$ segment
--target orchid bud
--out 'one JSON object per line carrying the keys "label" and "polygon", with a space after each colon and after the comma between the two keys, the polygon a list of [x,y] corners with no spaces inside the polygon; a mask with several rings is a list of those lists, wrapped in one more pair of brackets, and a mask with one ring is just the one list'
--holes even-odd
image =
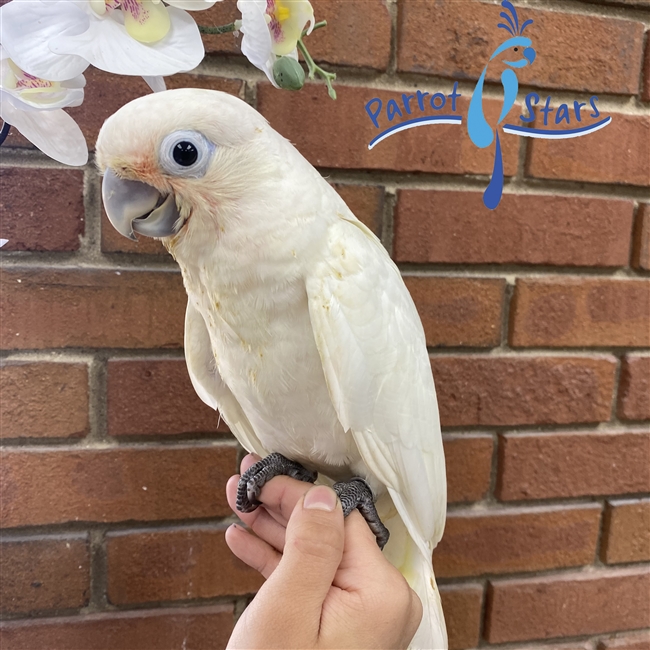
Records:
{"label": "orchid bud", "polygon": [[303,69],[299,62],[290,56],[282,56],[277,59],[273,66],[273,78],[280,88],[290,90],[299,90],[304,86],[305,78],[305,74]]}

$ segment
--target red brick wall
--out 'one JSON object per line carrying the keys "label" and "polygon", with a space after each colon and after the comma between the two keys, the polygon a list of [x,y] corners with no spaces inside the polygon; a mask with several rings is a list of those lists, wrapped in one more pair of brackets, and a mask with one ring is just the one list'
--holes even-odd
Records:
{"label": "red brick wall", "polygon": [[[504,136],[505,192],[500,208],[490,213],[480,201],[491,167],[491,153],[476,151],[458,126],[434,126],[403,133],[367,151],[374,130],[362,107],[372,96],[395,97],[415,89],[449,92],[456,79],[465,104],[495,41],[499,6],[488,2],[441,0],[312,0],[318,16],[331,24],[310,38],[314,55],[339,73],[338,102],[330,102],[322,86],[309,85],[299,94],[276,91],[239,56],[232,36],[206,38],[210,55],[198,75],[177,75],[168,85],[198,85],[232,92],[253,104],[329,178],[359,216],[377,233],[400,266],[423,319],[438,389],[447,458],[450,508],[445,536],[434,556],[453,650],[508,644],[507,648],[650,648],[650,190],[650,2],[644,0],[520,2],[520,13],[532,18],[537,60],[522,78],[520,97],[531,90],[570,103],[599,94],[601,111],[614,116],[611,126],[584,138],[554,142]],[[31,150],[14,134],[1,169],[2,235],[10,240],[2,254],[2,467],[2,648],[146,649],[223,647],[236,617],[261,580],[230,555],[222,538],[229,516],[223,485],[237,467],[237,447],[225,426],[192,392],[182,356],[184,295],[177,268],[158,243],[143,237],[137,245],[118,236],[101,212],[97,171],[65,169]],[[143,81],[90,72],[86,104],[72,111],[92,143],[105,116],[146,90]],[[202,16],[204,24],[228,22],[234,14],[234,0],[227,0]],[[488,85],[489,110],[497,110],[498,86]]]}

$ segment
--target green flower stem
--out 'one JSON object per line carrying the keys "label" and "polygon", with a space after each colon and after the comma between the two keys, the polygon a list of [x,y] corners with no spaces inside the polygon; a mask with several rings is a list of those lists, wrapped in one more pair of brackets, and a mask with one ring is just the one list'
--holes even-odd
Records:
{"label": "green flower stem", "polygon": [[328,94],[332,100],[336,100],[337,97],[336,92],[332,85],[332,81],[336,79],[336,74],[328,72],[316,64],[310,54],[303,42],[302,37],[297,41],[297,46],[303,56],[308,67],[309,72],[308,75],[310,79],[314,79],[316,72],[324,79],[328,89]]}
{"label": "green flower stem", "polygon": [[225,25],[212,27],[204,26],[199,26],[199,32],[206,34],[222,34],[234,32],[239,30],[241,26],[241,20],[238,20],[231,23]]}
{"label": "green flower stem", "polygon": [[[323,27],[327,26],[327,22],[328,21],[325,20],[315,23],[312,29],[312,32]],[[309,30],[305,29],[302,33],[302,37],[306,36]]]}

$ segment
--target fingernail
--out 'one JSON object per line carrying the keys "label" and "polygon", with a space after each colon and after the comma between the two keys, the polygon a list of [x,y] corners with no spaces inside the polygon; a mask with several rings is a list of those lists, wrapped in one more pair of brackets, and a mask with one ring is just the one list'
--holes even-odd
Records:
{"label": "fingernail", "polygon": [[303,507],[306,509],[317,509],[331,512],[335,509],[337,501],[337,496],[335,492],[326,486],[316,486],[307,492],[304,498]]}

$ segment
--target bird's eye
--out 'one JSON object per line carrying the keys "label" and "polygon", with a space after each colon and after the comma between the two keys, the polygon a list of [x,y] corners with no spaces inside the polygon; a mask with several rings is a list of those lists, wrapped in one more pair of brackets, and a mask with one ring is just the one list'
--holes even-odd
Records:
{"label": "bird's eye", "polygon": [[514,50],[516,53],[518,51],[518,47],[515,47]]}
{"label": "bird's eye", "polygon": [[188,167],[194,164],[198,158],[198,151],[193,143],[186,141],[181,141],[175,145],[172,156],[175,162],[184,167]]}
{"label": "bird's eye", "polygon": [[174,176],[197,178],[204,176],[208,168],[214,152],[217,147],[201,133],[194,131],[177,131],[165,137],[162,142],[159,151],[159,162],[164,171]]}

